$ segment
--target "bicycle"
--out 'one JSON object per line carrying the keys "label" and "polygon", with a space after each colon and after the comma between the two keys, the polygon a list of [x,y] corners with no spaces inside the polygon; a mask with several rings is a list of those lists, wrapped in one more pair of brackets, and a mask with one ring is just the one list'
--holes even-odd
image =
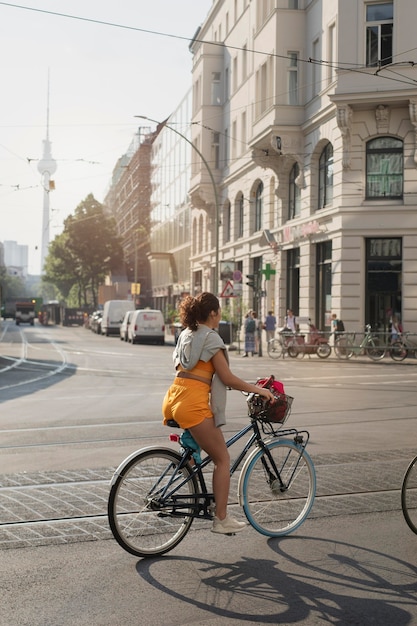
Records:
{"label": "bicycle", "polygon": [[404,517],[410,529],[417,535],[417,455],[410,463],[405,473],[402,484],[401,493],[401,504]]}
{"label": "bicycle", "polygon": [[417,351],[417,345],[410,341],[408,338],[411,333],[407,332],[401,334],[399,339],[395,340],[390,346],[389,351],[391,358],[396,361],[402,361],[408,356],[412,356],[416,357]]}
{"label": "bicycle", "polygon": [[355,345],[356,333],[345,333],[339,336],[336,336],[334,346],[334,352],[339,359],[350,359],[353,355],[358,356],[364,354],[374,361],[378,361],[383,359],[386,353],[386,348],[380,344],[380,339],[374,333],[373,335],[371,327],[368,323],[365,328],[365,333],[363,339],[359,345]]}
{"label": "bicycle", "polygon": [[[133,453],[119,465],[112,478],[108,504],[108,518],[113,536],[123,549],[138,557],[150,557],[164,554],[179,544],[188,532],[194,519],[213,520],[214,496],[208,490],[203,472],[211,462],[209,455],[201,459],[198,450],[181,436],[182,451],[178,452],[170,448],[148,447]],[[309,439],[309,432],[281,428],[291,412],[292,398],[284,394],[276,395],[276,403],[268,405],[259,395],[251,394],[247,397],[249,423],[227,441],[227,447],[231,447],[249,433],[249,437],[230,469],[231,476],[244,463],[240,471],[238,485],[238,498],[250,525],[260,533],[269,537],[279,537],[293,532],[305,521],[312,507],[316,489],[316,476],[313,463],[306,450]],[[268,381],[274,380],[272,375]]]}
{"label": "bicycle", "polygon": [[269,358],[275,359],[284,358],[288,353],[288,348],[293,344],[295,335],[291,332],[280,331],[278,337],[275,337],[267,342],[267,350]]}

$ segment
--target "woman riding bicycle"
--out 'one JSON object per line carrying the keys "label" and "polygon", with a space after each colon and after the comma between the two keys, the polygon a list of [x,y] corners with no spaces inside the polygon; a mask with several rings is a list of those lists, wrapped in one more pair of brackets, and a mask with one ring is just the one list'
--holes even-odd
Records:
{"label": "woman riding bicycle", "polygon": [[230,456],[220,426],[225,424],[226,387],[246,392],[260,394],[273,403],[275,397],[269,390],[246,382],[234,375],[229,368],[227,349],[219,334],[215,331],[221,319],[221,310],[218,298],[210,293],[204,292],[196,297],[188,296],[179,304],[180,318],[185,329],[181,334],[173,354],[176,377],[165,396],[162,409],[165,424],[170,420],[175,420],[181,428],[189,430],[196,441],[212,459],[214,464],[213,479],[213,490],[216,508],[212,532],[224,534],[236,533],[244,529],[246,524],[238,521],[227,514],[227,505],[230,483]]}

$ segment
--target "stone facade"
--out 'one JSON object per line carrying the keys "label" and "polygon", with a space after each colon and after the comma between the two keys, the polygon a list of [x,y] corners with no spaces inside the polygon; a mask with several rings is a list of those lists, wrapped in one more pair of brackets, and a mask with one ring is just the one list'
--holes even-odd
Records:
{"label": "stone facade", "polygon": [[[222,265],[227,262],[236,271],[234,306],[257,308],[260,315],[273,308],[281,323],[288,307],[297,315],[311,318],[322,330],[329,328],[332,311],[342,317],[347,328],[358,330],[368,323],[381,330],[388,330],[391,316],[397,313],[406,329],[417,333],[417,168],[417,114],[416,59],[414,27],[417,17],[417,4],[412,0],[373,3],[362,0],[217,0],[191,45],[193,56],[193,85],[192,142],[205,160],[193,159],[191,186],[191,289],[221,291],[225,285],[220,276]],[[245,276],[259,273],[262,278],[257,294],[247,286]],[[266,266],[276,271],[271,276]]]}

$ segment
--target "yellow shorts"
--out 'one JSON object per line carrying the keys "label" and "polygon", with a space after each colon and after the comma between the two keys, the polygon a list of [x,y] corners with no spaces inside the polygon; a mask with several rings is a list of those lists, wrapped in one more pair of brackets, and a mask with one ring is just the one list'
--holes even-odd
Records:
{"label": "yellow shorts", "polygon": [[162,412],[164,419],[164,426],[170,418],[175,420],[181,428],[186,429],[197,425],[207,418],[212,418],[213,414],[209,404],[210,386],[202,382],[195,380],[183,378],[175,378],[175,381],[168,390],[165,396],[162,407]]}

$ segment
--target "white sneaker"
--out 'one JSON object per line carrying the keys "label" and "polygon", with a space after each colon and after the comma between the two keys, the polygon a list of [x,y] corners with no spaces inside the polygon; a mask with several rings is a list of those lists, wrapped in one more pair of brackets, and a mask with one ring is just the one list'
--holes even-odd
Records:
{"label": "white sneaker", "polygon": [[211,532],[215,533],[224,534],[234,534],[241,531],[245,529],[247,523],[243,522],[240,522],[233,518],[228,515],[222,520],[221,520],[214,516],[213,524]]}

